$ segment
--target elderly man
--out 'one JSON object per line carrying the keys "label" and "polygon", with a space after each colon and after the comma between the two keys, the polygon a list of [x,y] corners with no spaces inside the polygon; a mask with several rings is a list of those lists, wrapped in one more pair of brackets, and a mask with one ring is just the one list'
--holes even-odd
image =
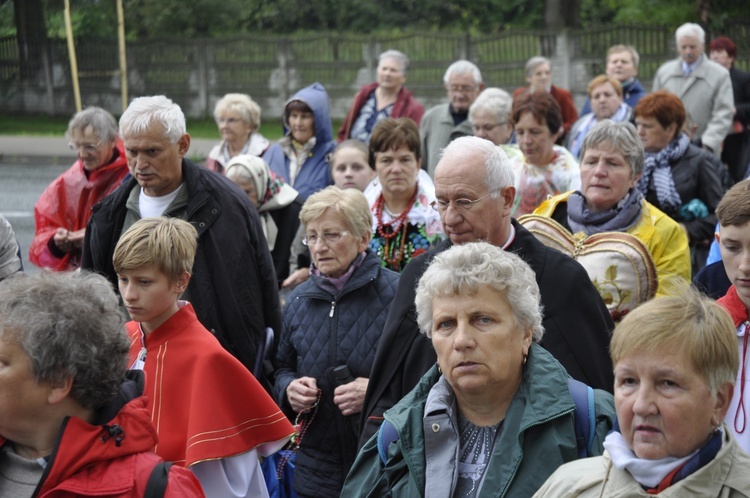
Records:
{"label": "elderly man", "polygon": [[665,63],[658,69],[653,84],[653,91],[666,90],[678,96],[697,127],[695,136],[699,139],[702,146],[716,155],[720,155],[722,142],[731,130],[734,111],[734,100],[731,79],[728,71],[720,65],[712,61],[704,55],[705,32],[699,25],[692,23],[685,23],[676,30],[675,36],[680,58]]}
{"label": "elderly man", "polygon": [[609,313],[583,267],[571,258],[545,246],[510,216],[514,201],[515,192],[512,170],[506,155],[489,141],[476,137],[464,137],[454,141],[446,148],[435,172],[436,207],[440,214],[445,233],[449,238],[434,249],[412,260],[402,272],[396,297],[393,302],[376,354],[365,399],[360,445],[364,444],[380,425],[383,413],[414,387],[422,376],[436,362],[436,355],[429,340],[419,334],[414,304],[416,284],[434,256],[456,244],[460,244],[482,240],[520,255],[535,271],[544,310],[543,326],[546,332],[541,344],[563,364],[571,376],[593,387],[613,391],[612,367],[608,353],[609,333],[614,326]]}
{"label": "elderly man", "polygon": [[163,95],[135,99],[120,118],[120,129],[132,178],[96,206],[87,227],[83,253],[82,267],[100,272],[116,285],[117,279],[112,260],[115,247],[121,235],[139,219],[160,216],[179,217],[192,223],[198,231],[199,238],[192,277],[185,296],[193,305],[200,322],[215,334],[224,347],[253,372],[258,347],[266,326],[280,332],[280,308],[274,266],[267,247],[257,212],[245,194],[225,177],[198,166],[183,157],[189,150],[190,136],[186,133],[185,118],[179,106]]}
{"label": "elderly man", "polygon": [[[624,103],[633,108],[637,103],[646,93],[641,83],[637,78],[639,62],[639,55],[635,48],[629,45],[618,44],[613,46],[608,50],[606,62],[605,74],[617,80],[621,85],[623,93],[622,98]],[[587,99],[580,113],[581,116],[592,112],[590,98]]]}
{"label": "elderly man", "polygon": [[473,134],[472,126],[468,118],[469,108],[480,93],[484,87],[480,70],[475,64],[466,60],[458,60],[450,65],[447,69],[443,79],[445,87],[448,93],[449,103],[438,105],[428,110],[424,115],[420,124],[422,166],[432,177],[439,159],[441,150],[456,138]]}

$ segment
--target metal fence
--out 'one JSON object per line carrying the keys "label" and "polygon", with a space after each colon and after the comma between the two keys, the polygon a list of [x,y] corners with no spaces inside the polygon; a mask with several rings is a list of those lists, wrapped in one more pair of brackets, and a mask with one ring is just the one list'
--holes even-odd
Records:
{"label": "metal fence", "polygon": [[[189,117],[209,116],[217,99],[229,92],[246,92],[261,104],[265,116],[279,116],[284,102],[298,89],[318,80],[325,85],[331,98],[331,110],[334,117],[343,117],[358,86],[374,81],[378,53],[391,48],[405,52],[411,59],[406,86],[428,107],[446,98],[441,79],[446,68],[455,59],[467,58],[478,64],[487,86],[498,86],[510,91],[525,84],[524,65],[531,56],[544,55],[553,61],[553,81],[560,86],[571,89],[579,100],[583,100],[588,80],[604,71],[604,57],[609,46],[619,43],[634,45],[641,54],[639,77],[648,88],[658,65],[675,56],[673,29],[659,26],[613,26],[604,28],[557,33],[544,31],[509,31],[494,35],[415,33],[398,36],[380,36],[322,34],[314,36],[237,36],[218,39],[157,39],[127,42],[129,96],[166,94],[181,105]],[[0,112],[43,113],[68,116],[75,111],[66,40],[51,40],[48,48],[26,78],[22,77],[16,39],[0,37]],[[82,101],[87,105],[99,105],[117,114],[121,112],[120,80],[116,39],[75,41]],[[750,61],[750,22],[727,25],[721,34],[732,37],[740,48],[739,66],[747,68]]]}

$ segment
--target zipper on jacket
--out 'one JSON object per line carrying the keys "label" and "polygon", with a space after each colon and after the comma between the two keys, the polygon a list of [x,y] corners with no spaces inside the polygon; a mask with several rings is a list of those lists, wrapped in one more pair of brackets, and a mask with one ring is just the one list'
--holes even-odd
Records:
{"label": "zipper on jacket", "polygon": [[335,307],[336,303],[336,301],[332,301],[331,304],[331,309],[329,313],[329,317],[333,319]]}

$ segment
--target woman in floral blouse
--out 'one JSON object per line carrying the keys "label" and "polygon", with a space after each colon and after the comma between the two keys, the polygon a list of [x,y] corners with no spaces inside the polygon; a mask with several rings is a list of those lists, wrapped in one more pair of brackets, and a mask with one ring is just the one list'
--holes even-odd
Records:
{"label": "woman in floral blouse", "polygon": [[400,272],[411,259],[428,250],[444,238],[439,214],[430,207],[430,202],[434,201],[434,186],[429,178],[421,169],[420,140],[419,131],[415,122],[408,118],[386,118],[376,125],[370,139],[370,163],[375,169],[377,177],[365,192],[373,217],[373,236],[369,246],[381,258],[384,267]]}

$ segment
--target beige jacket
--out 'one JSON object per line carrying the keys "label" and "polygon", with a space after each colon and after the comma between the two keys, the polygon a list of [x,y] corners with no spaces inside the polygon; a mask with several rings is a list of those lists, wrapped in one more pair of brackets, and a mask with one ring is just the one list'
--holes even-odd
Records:
{"label": "beige jacket", "polygon": [[574,461],[560,466],[537,492],[533,498],[624,498],[647,497],[680,498],[690,497],[711,498],[729,498],[750,497],[750,457],[742,451],[728,429],[724,426],[724,439],[722,447],[714,460],[685,479],[676,483],[657,495],[651,495],[645,492],[641,486],[628,472],[614,468],[607,452],[602,456]]}

